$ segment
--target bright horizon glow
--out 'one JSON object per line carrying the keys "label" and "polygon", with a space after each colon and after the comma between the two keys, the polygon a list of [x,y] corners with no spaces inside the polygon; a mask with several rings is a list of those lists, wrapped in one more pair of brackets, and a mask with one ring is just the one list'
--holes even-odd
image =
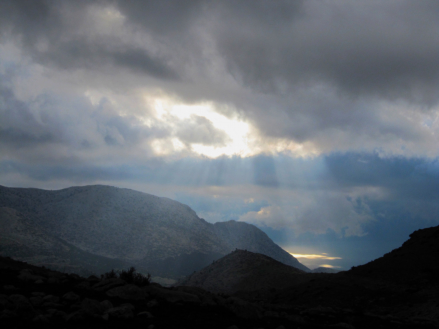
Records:
{"label": "bright horizon glow", "polygon": [[342,268],[339,266],[335,266],[328,264],[322,264],[317,267],[331,268],[335,269],[338,268]]}
{"label": "bright horizon glow", "polygon": [[293,257],[297,258],[316,259],[321,259],[332,260],[343,259],[340,257],[333,257],[327,256],[327,254],[326,253],[318,254],[296,254],[290,253]]}

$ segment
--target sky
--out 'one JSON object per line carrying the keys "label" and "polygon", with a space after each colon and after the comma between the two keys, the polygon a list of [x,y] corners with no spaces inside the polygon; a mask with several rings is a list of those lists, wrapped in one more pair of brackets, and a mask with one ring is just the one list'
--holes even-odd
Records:
{"label": "sky", "polygon": [[325,266],[344,269],[366,263],[400,246],[414,230],[439,225],[439,16],[439,1],[409,0],[198,1],[165,1],[115,0],[84,1],[2,0],[0,4],[0,186],[54,189],[80,185],[103,184],[133,189],[174,199],[190,206],[208,222],[236,220],[257,225],[277,243],[309,267]]}

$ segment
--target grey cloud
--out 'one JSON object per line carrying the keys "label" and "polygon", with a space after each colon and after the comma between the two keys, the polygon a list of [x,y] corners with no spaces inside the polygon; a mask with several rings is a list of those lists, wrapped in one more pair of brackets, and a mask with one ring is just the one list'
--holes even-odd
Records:
{"label": "grey cloud", "polygon": [[[56,128],[50,129],[50,124],[47,119],[47,116],[43,115],[42,120],[38,121],[35,117],[28,105],[24,102],[17,99],[14,94],[11,88],[7,83],[9,77],[5,75],[0,75],[0,115],[1,119],[0,124],[0,144],[8,144],[15,148],[18,147],[30,146],[42,143],[55,142],[57,133]],[[33,103],[39,103],[37,98]]]}
{"label": "grey cloud", "polygon": [[211,121],[210,121],[204,117],[192,115],[190,119],[187,119],[182,122],[178,122],[178,127],[175,134],[182,142],[190,144],[193,143],[197,143],[205,145],[221,146],[225,146],[225,143],[230,139],[225,132],[215,128]]}
{"label": "grey cloud", "polygon": [[160,35],[175,34],[180,35],[186,33],[197,19],[203,12],[205,8],[211,1],[195,0],[167,1],[144,1],[140,0],[126,1],[116,1],[117,5],[121,12],[129,18],[130,23],[141,26],[152,32],[157,33]]}
{"label": "grey cloud", "polygon": [[[405,98],[412,101],[430,104],[437,102],[437,95],[433,92],[439,81],[439,45],[438,21],[434,18],[438,13],[437,4],[431,2],[414,10],[413,6],[406,1],[379,3],[361,3],[305,1],[299,16],[295,16],[272,29],[264,29],[261,33],[258,27],[258,22],[247,20],[241,14],[222,18],[226,20],[219,24],[222,28],[212,31],[217,35],[218,49],[228,64],[231,72],[241,77],[244,83],[263,91],[281,91],[286,88],[321,82],[336,85],[343,92],[353,95],[372,94],[389,99]],[[269,13],[275,9],[270,6],[266,9]]]}
{"label": "grey cloud", "polygon": [[[11,34],[19,38],[24,48],[37,62],[47,65],[53,65],[65,69],[102,69],[105,64],[115,65],[116,67],[127,68],[134,72],[144,74],[163,79],[177,79],[178,73],[169,64],[169,58],[165,58],[163,54],[157,55],[146,49],[115,36],[110,37],[96,36],[89,34],[79,34],[72,30],[72,23],[68,24],[63,22],[64,16],[68,17],[70,21],[74,21],[78,24],[85,24],[84,19],[86,8],[95,5],[104,5],[105,2],[66,1],[62,2],[48,1],[19,1],[6,1],[1,5],[0,10],[3,23],[0,23],[0,28],[4,38]],[[108,6],[112,2],[107,2]]]}
{"label": "grey cloud", "polygon": [[[8,75],[0,75],[0,145],[7,150],[7,155],[12,156],[22,148],[35,150],[46,145],[52,145],[54,157],[57,147],[69,147],[69,153],[80,149],[98,149],[103,146],[131,148],[150,138],[162,138],[171,134],[166,128],[156,125],[150,128],[146,127],[137,117],[130,115],[121,116],[112,106],[108,100],[102,99],[100,103],[95,106],[87,99],[83,97],[63,98],[48,94],[40,94],[26,101],[18,99],[13,89],[12,81],[17,72],[10,71]],[[43,153],[39,155],[42,160],[50,155]]]}

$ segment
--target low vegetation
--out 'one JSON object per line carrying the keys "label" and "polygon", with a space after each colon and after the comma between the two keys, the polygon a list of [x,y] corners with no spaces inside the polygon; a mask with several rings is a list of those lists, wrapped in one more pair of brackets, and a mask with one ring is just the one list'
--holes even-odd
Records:
{"label": "low vegetation", "polygon": [[145,286],[150,284],[151,280],[151,275],[148,273],[147,275],[143,275],[143,274],[136,271],[135,267],[131,267],[127,270],[116,271],[113,269],[108,272],[101,275],[102,280],[103,279],[118,278],[123,280],[127,282],[127,283],[134,284],[138,286]]}

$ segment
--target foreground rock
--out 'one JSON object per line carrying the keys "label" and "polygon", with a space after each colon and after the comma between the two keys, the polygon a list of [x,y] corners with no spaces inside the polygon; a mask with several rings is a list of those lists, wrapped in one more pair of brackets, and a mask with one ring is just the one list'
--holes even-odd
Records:
{"label": "foreground rock", "polygon": [[[52,271],[4,258],[0,258],[0,274],[3,280],[0,287],[0,328],[30,327],[35,328],[208,328],[220,329],[233,328],[243,329],[260,328],[270,329],[289,328],[367,328],[375,327],[392,328],[435,328],[430,319],[417,319],[411,322],[389,314],[386,315],[367,313],[367,309],[349,308],[345,305],[357,306],[351,299],[351,304],[325,306],[328,300],[304,298],[288,302],[276,291],[270,290],[263,299],[261,292],[253,291],[253,295],[236,295],[215,294],[196,287],[181,286],[172,288],[164,288],[157,284],[140,287],[124,282],[119,279],[100,279],[92,276],[87,278]],[[309,296],[313,296],[324,280],[308,290]],[[317,275],[301,274],[313,278]],[[354,284],[350,284],[349,288],[355,288]]]}

